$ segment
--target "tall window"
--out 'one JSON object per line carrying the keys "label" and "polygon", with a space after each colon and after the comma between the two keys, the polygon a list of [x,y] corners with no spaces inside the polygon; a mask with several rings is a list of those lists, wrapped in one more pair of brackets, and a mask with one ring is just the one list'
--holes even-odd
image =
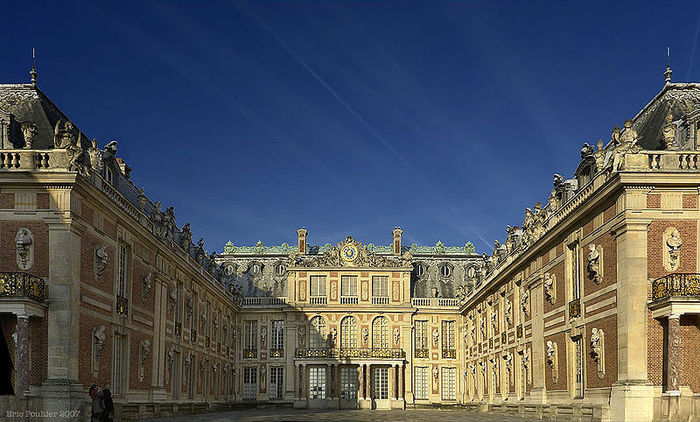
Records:
{"label": "tall window", "polygon": [[283,373],[284,367],[270,367],[270,376],[269,399],[283,399],[283,394],[284,380]]}
{"label": "tall window", "polygon": [[346,316],[341,322],[341,348],[350,349],[357,348],[357,323],[356,318],[351,316]]}
{"label": "tall window", "polygon": [[114,336],[114,355],[113,368],[112,385],[113,391],[115,395],[119,395],[123,394],[123,369],[124,365],[123,360],[123,336],[116,334]]}
{"label": "tall window", "polygon": [[245,367],[243,374],[243,400],[255,400],[257,395],[257,367]]}
{"label": "tall window", "polygon": [[442,400],[456,400],[456,368],[442,368],[441,378],[442,388]]}
{"label": "tall window", "polygon": [[388,276],[373,276],[372,279],[372,297],[384,297],[389,298],[388,285]]}
{"label": "tall window", "polygon": [[358,382],[358,375],[356,367],[341,367],[341,375],[340,398],[347,400],[353,400],[357,399],[357,392],[359,387]]}
{"label": "tall window", "polygon": [[389,399],[388,388],[388,380],[389,368],[385,367],[374,367],[374,399]]}
{"label": "tall window", "polygon": [[244,357],[252,358],[256,357],[257,353],[257,321],[245,321],[244,326]]}
{"label": "tall window", "polygon": [[378,317],[374,319],[372,326],[373,340],[372,347],[376,349],[381,349],[389,347],[388,334],[388,322],[386,317]]}
{"label": "tall window", "polygon": [[326,367],[309,367],[309,399],[325,399],[326,395]]}
{"label": "tall window", "polygon": [[572,268],[571,278],[572,282],[571,284],[572,288],[572,300],[580,299],[581,295],[580,262],[580,251],[579,244],[575,243],[570,249]]}
{"label": "tall window", "polygon": [[456,358],[455,333],[455,321],[442,321],[442,342],[443,358]]}
{"label": "tall window", "polygon": [[429,349],[428,324],[428,320],[416,320],[415,323],[415,346],[417,350],[425,349]]}
{"label": "tall window", "polygon": [[325,320],[320,316],[316,316],[311,319],[310,323],[309,336],[309,348],[325,348],[327,344],[326,339],[326,327]]}
{"label": "tall window", "polygon": [[310,296],[321,296],[326,297],[326,276],[310,276]]}
{"label": "tall window", "polygon": [[127,297],[127,275],[128,277],[127,249],[125,245],[120,243],[119,246],[118,269],[118,279],[117,294],[120,296]]}
{"label": "tall window", "polygon": [[357,276],[341,276],[341,304],[358,304],[357,287]]}
{"label": "tall window", "polygon": [[429,383],[428,367],[416,367],[415,370],[416,395],[416,399],[428,399]]}
{"label": "tall window", "polygon": [[273,320],[271,324],[271,347],[270,353],[271,357],[282,357],[283,353],[284,345],[284,320]]}

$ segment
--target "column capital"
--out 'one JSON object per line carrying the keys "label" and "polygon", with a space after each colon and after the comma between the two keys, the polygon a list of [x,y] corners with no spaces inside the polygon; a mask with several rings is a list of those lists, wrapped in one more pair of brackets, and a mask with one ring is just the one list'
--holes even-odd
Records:
{"label": "column capital", "polygon": [[670,319],[678,319],[684,314],[680,313],[672,313],[667,317]]}

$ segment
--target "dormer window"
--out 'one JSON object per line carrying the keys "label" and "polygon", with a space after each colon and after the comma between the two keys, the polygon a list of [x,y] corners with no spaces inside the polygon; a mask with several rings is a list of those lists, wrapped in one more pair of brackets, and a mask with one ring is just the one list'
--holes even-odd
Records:
{"label": "dormer window", "polygon": [[251,265],[250,270],[251,274],[256,275],[260,274],[261,268],[260,264],[256,264],[258,263]]}
{"label": "dormer window", "polygon": [[450,277],[451,275],[452,269],[447,265],[445,264],[440,267],[440,274],[444,277]]}
{"label": "dormer window", "polygon": [[425,273],[425,268],[423,264],[418,264],[416,267],[415,272],[418,277],[422,277]]}
{"label": "dormer window", "polygon": [[105,166],[105,178],[109,184],[113,185],[114,183],[114,176],[112,170],[107,166]]}
{"label": "dormer window", "polygon": [[276,268],[276,274],[279,276],[283,276],[286,272],[286,267],[282,264],[278,264]]}

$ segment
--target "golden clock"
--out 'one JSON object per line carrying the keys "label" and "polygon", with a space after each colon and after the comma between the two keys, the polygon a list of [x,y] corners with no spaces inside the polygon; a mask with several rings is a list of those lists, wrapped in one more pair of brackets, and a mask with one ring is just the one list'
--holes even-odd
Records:
{"label": "golden clock", "polygon": [[353,261],[357,258],[358,254],[358,250],[356,246],[351,244],[348,244],[343,247],[341,251],[341,255],[344,260],[349,262]]}

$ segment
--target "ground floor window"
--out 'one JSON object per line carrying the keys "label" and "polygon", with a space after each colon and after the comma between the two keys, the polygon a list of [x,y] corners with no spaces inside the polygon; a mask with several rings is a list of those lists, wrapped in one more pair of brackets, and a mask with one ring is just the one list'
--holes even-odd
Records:
{"label": "ground floor window", "polygon": [[415,389],[416,399],[428,399],[428,393],[429,383],[428,372],[429,372],[427,367],[415,367],[415,382],[416,384]]}
{"label": "ground floor window", "polygon": [[123,394],[123,365],[124,367],[123,358],[123,336],[116,334],[114,336],[114,347],[113,373],[112,380],[112,390],[115,395],[119,395]]}
{"label": "ground floor window", "polygon": [[283,385],[284,387],[283,367],[270,367],[270,386],[269,395],[270,399],[281,399],[283,396]]}
{"label": "ground floor window", "polygon": [[255,400],[257,397],[257,368],[253,367],[244,368],[243,377],[243,400]]}
{"label": "ground floor window", "polygon": [[341,379],[340,398],[347,400],[357,400],[358,382],[358,378],[357,369],[354,367],[341,367]]}
{"label": "ground floor window", "polygon": [[442,375],[441,379],[442,387],[442,400],[456,400],[456,368],[442,368]]}
{"label": "ground floor window", "polygon": [[309,367],[309,399],[326,399],[326,367]]}
{"label": "ground floor window", "polygon": [[389,395],[388,390],[389,368],[383,367],[374,368],[374,399],[388,399]]}

